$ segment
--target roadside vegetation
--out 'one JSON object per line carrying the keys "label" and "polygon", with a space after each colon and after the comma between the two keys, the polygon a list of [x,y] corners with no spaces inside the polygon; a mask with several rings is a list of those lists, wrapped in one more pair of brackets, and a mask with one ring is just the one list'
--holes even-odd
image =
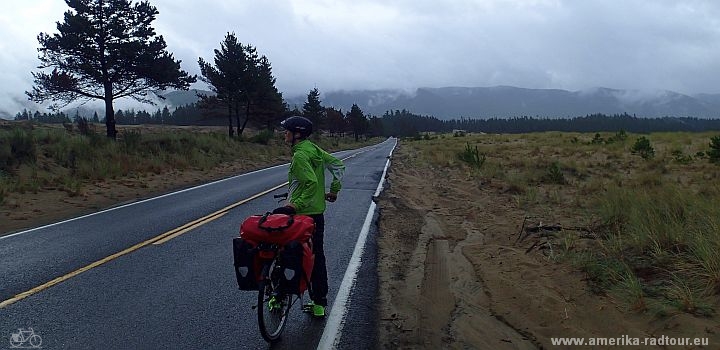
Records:
{"label": "roadside vegetation", "polygon": [[464,173],[469,182],[477,186],[497,186],[503,194],[511,195],[515,205],[525,213],[524,229],[530,226],[536,230],[521,233],[530,239],[517,243],[529,252],[540,252],[553,262],[572,264],[585,273],[592,290],[621,300],[629,309],[661,316],[682,312],[704,317],[715,315],[720,304],[720,205],[720,136],[715,132],[693,133],[684,132],[635,134],[619,131],[600,133],[552,132],[508,135],[498,134],[429,134],[403,140],[405,146],[413,148],[417,155],[414,159],[418,166],[429,166],[441,171],[452,169]]}
{"label": "roadside vegetation", "polygon": [[[65,125],[67,126],[20,122],[0,124],[0,206],[9,193],[35,193],[46,190],[59,190],[67,192],[71,196],[79,195],[86,184],[96,181],[140,176],[151,173],[162,174],[168,171],[191,169],[208,170],[227,162],[251,162],[257,164],[280,164],[290,160],[290,150],[284,143],[282,134],[268,131],[250,132],[240,138],[228,138],[222,127],[217,128],[147,127],[134,126],[120,127],[117,142],[94,130],[101,130],[101,126],[90,124]],[[355,141],[354,137],[321,137],[313,139],[327,150],[351,149],[376,142],[380,139]]]}

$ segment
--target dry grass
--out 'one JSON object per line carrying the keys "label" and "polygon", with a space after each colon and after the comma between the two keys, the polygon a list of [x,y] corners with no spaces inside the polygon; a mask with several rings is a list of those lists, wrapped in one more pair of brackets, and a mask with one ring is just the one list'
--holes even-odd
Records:
{"label": "dry grass", "polygon": [[[72,196],[79,195],[84,185],[95,181],[139,176],[143,174],[161,174],[171,170],[182,170],[186,169],[209,170],[228,162],[244,162],[262,164],[276,164],[289,160],[290,150],[284,143],[281,134],[267,134],[250,130],[240,139],[229,139],[224,127],[123,126],[119,126],[119,136],[117,141],[111,141],[102,134],[102,127],[96,124],[88,135],[82,135],[76,130],[68,131],[60,125],[36,124],[24,122],[7,122],[0,125],[0,206],[8,194],[60,189]],[[358,147],[370,144],[378,140],[355,142],[351,137],[315,140],[324,148],[331,151]]]}
{"label": "dry grass", "polygon": [[[585,244],[578,244],[578,238],[560,234],[557,247],[562,247],[561,260],[575,263],[586,272],[596,292],[613,294],[626,301],[630,308],[640,311],[648,310],[662,314],[674,309],[706,316],[714,312],[711,306],[720,300],[720,205],[720,166],[710,163],[704,154],[709,150],[710,139],[718,133],[660,133],[645,135],[610,133],[590,134],[549,132],[517,135],[470,135],[463,137],[439,135],[427,140],[406,140],[418,152],[415,161],[435,167],[455,167],[484,183],[500,184],[515,200],[515,204],[530,216],[549,216],[568,225],[587,225],[598,235],[598,239]],[[476,147],[487,159],[478,169],[457,157],[469,148]],[[632,152],[633,145],[639,137],[646,137],[654,151],[654,157],[646,159]]]}

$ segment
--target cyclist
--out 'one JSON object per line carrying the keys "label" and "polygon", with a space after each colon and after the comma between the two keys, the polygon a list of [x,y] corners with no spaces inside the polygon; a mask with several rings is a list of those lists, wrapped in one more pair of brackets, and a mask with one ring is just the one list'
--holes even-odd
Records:
{"label": "cyclist", "polygon": [[[303,306],[303,310],[311,313],[316,317],[325,317],[328,287],[326,264],[323,245],[325,201],[334,202],[340,189],[345,167],[342,161],[334,157],[309,140],[308,136],[313,132],[313,123],[306,118],[298,116],[292,116],[281,122],[281,126],[285,131],[285,141],[292,149],[293,154],[288,177],[290,194],[286,206],[274,209],[273,213],[308,215],[314,219],[316,226],[312,239],[315,258],[311,278],[311,302]],[[325,169],[329,170],[332,178],[329,192],[325,193]]]}

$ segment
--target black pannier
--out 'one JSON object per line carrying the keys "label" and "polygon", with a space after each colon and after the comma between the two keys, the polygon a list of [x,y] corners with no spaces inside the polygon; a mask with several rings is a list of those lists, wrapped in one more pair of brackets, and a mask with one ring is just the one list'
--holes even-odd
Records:
{"label": "black pannier", "polygon": [[309,242],[302,243],[296,240],[292,240],[284,246],[280,253],[280,261],[282,268],[282,276],[280,276],[280,284],[282,289],[285,293],[298,295],[305,291],[309,285],[310,275],[312,269],[314,257]]}
{"label": "black pannier", "polygon": [[238,285],[240,290],[258,290],[258,278],[259,268],[256,264],[255,257],[257,250],[255,245],[241,238],[237,237],[233,239],[234,266]]}

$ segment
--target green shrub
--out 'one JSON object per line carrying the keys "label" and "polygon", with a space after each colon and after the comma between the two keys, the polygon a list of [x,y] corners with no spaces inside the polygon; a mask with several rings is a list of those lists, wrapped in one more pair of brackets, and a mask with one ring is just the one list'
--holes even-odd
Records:
{"label": "green shrub", "polygon": [[676,149],[671,152],[672,155],[675,162],[677,162],[681,164],[689,164],[693,160],[692,156],[686,155],[684,154],[682,150]]}
{"label": "green shrub", "polygon": [[14,159],[11,152],[10,144],[5,142],[0,142],[0,171],[9,171],[13,163]]}
{"label": "green shrub", "polygon": [[644,159],[650,159],[654,157],[655,153],[654,149],[651,145],[649,139],[641,135],[636,141],[631,150],[632,154],[638,154]]}
{"label": "green shrub", "polygon": [[250,138],[251,142],[259,144],[268,145],[270,141],[274,136],[274,132],[269,130],[264,130]]}
{"label": "green shrub", "polygon": [[11,153],[14,159],[15,164],[30,163],[34,163],[36,160],[36,145],[33,137],[32,132],[26,132],[25,130],[15,129],[10,137],[10,143]]}
{"label": "green shrub", "polygon": [[707,153],[708,158],[711,163],[720,164],[720,136],[716,136],[712,138],[711,137],[710,149]]}
{"label": "green shrub", "polygon": [[614,139],[621,142],[625,141],[627,138],[628,137],[627,134],[624,130],[620,130],[615,134]]}
{"label": "green shrub", "polygon": [[90,126],[89,123],[88,119],[82,117],[76,119],[76,124],[79,131],[82,135],[89,135],[94,132],[93,131]]}
{"label": "green shrub", "polygon": [[551,163],[548,167],[544,176],[543,177],[543,181],[551,183],[563,185],[568,183],[561,169],[559,162],[556,161]]}
{"label": "green shrub", "polygon": [[602,136],[598,133],[597,132],[594,136],[593,140],[591,140],[591,144],[603,144],[605,143],[605,139],[601,137]]}
{"label": "green shrub", "polygon": [[473,149],[468,142],[464,151],[458,153],[457,155],[460,160],[469,164],[473,168],[480,169],[484,163],[486,159],[486,155],[480,153],[476,145]]}
{"label": "green shrub", "polygon": [[126,130],[121,132],[122,141],[125,146],[127,150],[131,150],[133,151],[138,150],[142,140],[142,136],[140,131]]}
{"label": "green shrub", "polygon": [[9,191],[10,190],[10,186],[7,182],[6,178],[8,177],[6,173],[4,171],[0,170],[0,206],[4,203],[6,195]]}

